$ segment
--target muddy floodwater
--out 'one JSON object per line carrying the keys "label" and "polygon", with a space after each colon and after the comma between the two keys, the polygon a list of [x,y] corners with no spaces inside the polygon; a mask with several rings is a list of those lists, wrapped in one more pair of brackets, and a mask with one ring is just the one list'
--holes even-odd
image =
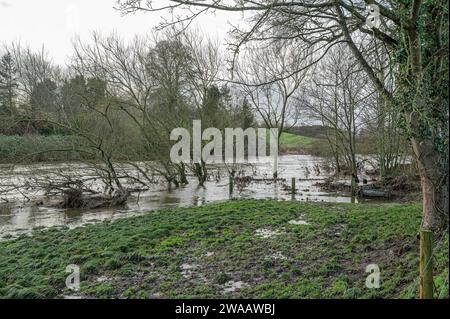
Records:
{"label": "muddy floodwater", "polygon": [[[138,215],[154,210],[165,208],[195,206],[213,202],[225,201],[230,199],[228,178],[206,182],[205,187],[200,187],[193,176],[188,176],[189,184],[181,188],[169,190],[162,184],[155,185],[150,190],[137,194],[133,193],[126,205],[120,207],[91,210],[86,211],[57,209],[39,201],[39,193],[28,194],[25,190],[14,190],[0,195],[4,203],[0,204],[0,239],[15,237],[21,234],[28,234],[34,229],[41,229],[55,226],[72,228],[96,222]],[[307,155],[285,155],[279,157],[279,177],[286,179],[285,183],[280,181],[276,183],[265,181],[252,182],[242,189],[235,189],[231,197],[238,199],[242,198],[292,200],[292,195],[285,186],[290,184],[292,177],[296,178],[296,188],[298,192],[293,199],[301,201],[338,202],[351,202],[351,197],[323,192],[313,184],[325,180],[331,173],[323,168],[317,169],[324,163],[324,159]],[[34,164],[36,165],[10,167],[6,165],[0,167],[0,185],[13,185],[15,180],[27,174],[35,174],[38,167],[38,174],[44,175],[59,170],[76,174],[84,174],[82,164]],[[266,159],[246,169],[246,173],[260,179],[269,178],[272,173],[272,160]],[[214,168],[209,170],[214,175]]]}

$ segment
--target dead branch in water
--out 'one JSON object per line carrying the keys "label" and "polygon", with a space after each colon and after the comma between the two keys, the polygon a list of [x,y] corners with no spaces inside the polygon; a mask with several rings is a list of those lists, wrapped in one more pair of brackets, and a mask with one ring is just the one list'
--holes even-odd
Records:
{"label": "dead branch in water", "polygon": [[120,206],[126,203],[129,196],[129,191],[117,191],[110,195],[101,194],[99,195],[88,195],[84,194],[81,190],[72,188],[65,191],[63,199],[57,206],[65,209],[69,208],[86,209],[93,209],[105,207],[109,207]]}

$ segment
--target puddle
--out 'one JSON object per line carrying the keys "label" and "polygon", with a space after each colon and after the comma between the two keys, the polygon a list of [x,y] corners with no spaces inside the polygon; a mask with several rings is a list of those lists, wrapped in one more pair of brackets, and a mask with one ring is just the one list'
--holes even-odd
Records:
{"label": "puddle", "polygon": [[181,268],[181,272],[183,276],[183,277],[187,278],[191,278],[193,274],[195,271],[199,266],[195,264],[191,264],[186,263],[182,264],[180,268]]}
{"label": "puddle", "polygon": [[65,295],[64,294],[63,299],[81,299],[85,298],[83,296],[73,295]]}
{"label": "puddle", "polygon": [[242,281],[230,281],[226,283],[225,282],[223,292],[226,293],[230,293],[235,292],[241,289],[249,287],[250,286],[246,283]]}
{"label": "puddle", "polygon": [[267,229],[261,228],[263,229],[257,229],[255,232],[255,236],[266,239],[269,238],[273,238],[273,237],[281,235],[282,233],[278,231],[274,230]]}
{"label": "puddle", "polygon": [[281,260],[287,260],[288,258],[281,253],[279,252],[277,252],[272,254],[266,257],[270,258],[268,259]]}
{"label": "puddle", "polygon": [[311,224],[303,220],[291,220],[287,223],[293,225],[309,225]]}
{"label": "puddle", "polygon": [[101,276],[97,278],[96,281],[102,283],[100,282],[105,282],[109,280],[109,278],[105,276]]}

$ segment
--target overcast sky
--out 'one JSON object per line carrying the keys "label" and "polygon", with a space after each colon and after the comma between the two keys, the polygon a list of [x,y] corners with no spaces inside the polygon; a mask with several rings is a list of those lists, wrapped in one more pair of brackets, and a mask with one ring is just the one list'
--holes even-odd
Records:
{"label": "overcast sky", "polygon": [[[139,13],[123,16],[113,8],[117,0],[0,0],[0,42],[7,43],[14,41],[20,41],[23,45],[28,44],[33,48],[40,48],[43,44],[55,62],[63,64],[72,51],[71,41],[76,34],[80,35],[82,39],[89,39],[90,33],[95,30],[107,33],[114,31],[126,38],[131,38],[137,34],[144,34],[148,32],[161,21],[162,12],[154,13]],[[210,35],[225,38],[229,21],[236,25],[242,18],[240,14],[234,14],[219,12],[214,14],[204,15],[197,20],[196,25]],[[156,0],[163,3],[168,0]]]}

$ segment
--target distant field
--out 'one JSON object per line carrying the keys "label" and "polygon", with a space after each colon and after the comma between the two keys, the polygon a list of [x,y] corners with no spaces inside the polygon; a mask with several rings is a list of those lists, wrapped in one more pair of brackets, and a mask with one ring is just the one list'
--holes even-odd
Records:
{"label": "distant field", "polygon": [[[328,157],[332,155],[329,143],[326,138],[319,135],[316,137],[307,136],[300,134],[296,131],[296,133],[283,133],[280,140],[280,152],[283,153],[309,154],[311,155]],[[376,142],[372,139],[357,138],[357,150],[358,154],[372,154],[376,153]]]}
{"label": "distant field", "polygon": [[309,137],[287,133],[282,133],[280,141],[280,149],[282,153],[290,152],[307,153],[313,149],[315,145],[319,144],[322,140],[320,139]]}

